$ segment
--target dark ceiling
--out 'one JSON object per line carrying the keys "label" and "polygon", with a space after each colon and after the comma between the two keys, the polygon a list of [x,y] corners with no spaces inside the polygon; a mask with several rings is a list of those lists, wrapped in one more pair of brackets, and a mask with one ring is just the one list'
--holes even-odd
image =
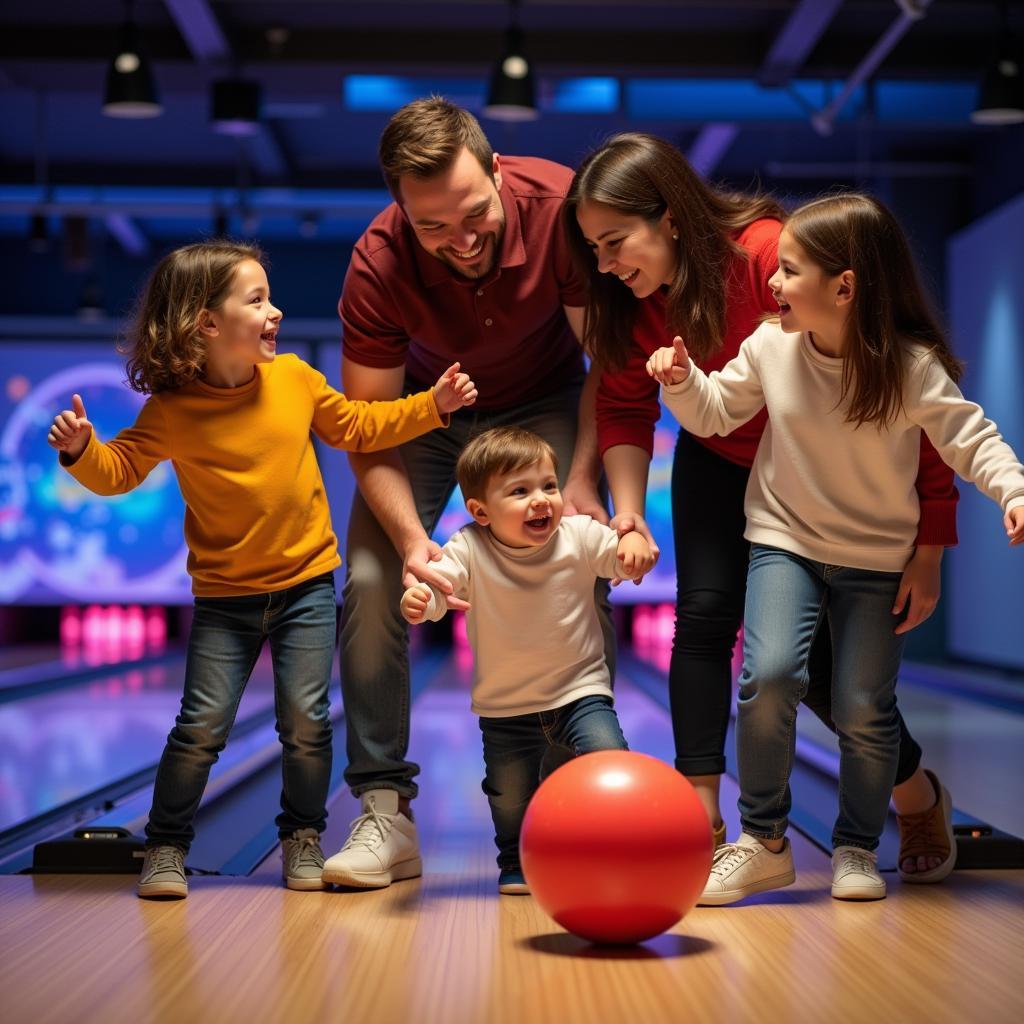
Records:
{"label": "dark ceiling", "polygon": [[[136,121],[107,118],[100,113],[104,81],[126,5],[115,0],[8,0],[0,5],[0,231],[19,232],[32,211],[120,217],[141,235],[165,236],[174,224],[246,205],[284,233],[300,231],[304,218],[314,217],[336,236],[351,234],[384,199],[375,161],[376,140],[389,114],[388,97],[438,89],[478,107],[510,14],[504,0],[429,3],[387,0],[147,0],[133,6],[165,110],[160,117]],[[992,129],[970,123],[975,84],[994,51],[997,6],[987,0],[704,0],[695,1],[523,0],[518,15],[540,82],[542,116],[529,124],[482,121],[498,151],[530,153],[573,164],[606,135],[625,128],[655,132],[673,140],[711,175],[741,181],[839,181],[878,178],[946,179],[967,176],[994,134],[1022,128]],[[265,115],[258,135],[244,142],[212,132],[208,120],[210,82],[231,73],[262,83]],[[899,36],[865,86],[855,91],[827,135],[814,129],[811,117],[839,95],[847,79],[888,32]],[[603,106],[576,105],[574,86],[603,78]],[[370,101],[358,99],[354,76],[389,76],[384,84],[370,82]],[[1011,3],[1008,10],[1012,27],[1024,36],[1024,3]]]}

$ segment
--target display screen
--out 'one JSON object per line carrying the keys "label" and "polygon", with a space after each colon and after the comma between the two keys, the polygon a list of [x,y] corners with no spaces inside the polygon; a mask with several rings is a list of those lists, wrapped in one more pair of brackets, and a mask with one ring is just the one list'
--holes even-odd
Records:
{"label": "display screen", "polygon": [[[108,342],[34,342],[0,344],[0,603],[59,604],[70,602],[128,602],[186,604],[192,600],[183,535],[184,506],[171,463],[157,465],[140,487],[125,495],[103,497],[92,494],[61,468],[45,437],[55,414],[70,407],[72,393],[80,393],[99,438],[107,441],[134,422],[146,398],[125,385],[124,357]],[[648,520],[662,551],[660,562],[640,587],[622,586],[615,590],[615,601],[648,602],[672,600],[675,590],[671,532],[670,475],[677,424],[666,412],[657,428],[648,499]],[[342,555],[353,483],[345,455],[317,446]],[[338,388],[338,345],[334,342],[315,346],[293,345],[289,349],[324,371],[330,383]],[[434,536],[442,543],[468,520],[459,490],[454,491]]]}

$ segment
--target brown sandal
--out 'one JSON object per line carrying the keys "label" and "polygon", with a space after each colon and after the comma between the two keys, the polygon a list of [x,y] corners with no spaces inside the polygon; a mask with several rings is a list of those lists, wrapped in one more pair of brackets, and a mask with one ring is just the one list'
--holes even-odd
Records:
{"label": "brown sandal", "polygon": [[[956,861],[957,851],[951,820],[951,796],[932,771],[926,769],[925,773],[933,785],[936,795],[936,802],[930,809],[913,814],[897,815],[900,837],[900,845],[898,857],[898,871],[902,881],[919,884],[940,882],[952,871]],[[936,857],[943,859],[941,864],[929,870],[914,872],[904,872],[902,865],[907,858]]]}
{"label": "brown sandal", "polygon": [[716,850],[725,843],[726,835],[726,826],[724,820],[719,827],[712,829],[713,847]]}

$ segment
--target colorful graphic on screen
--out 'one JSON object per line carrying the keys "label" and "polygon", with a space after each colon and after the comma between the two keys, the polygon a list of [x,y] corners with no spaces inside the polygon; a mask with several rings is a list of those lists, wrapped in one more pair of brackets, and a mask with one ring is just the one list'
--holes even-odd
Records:
{"label": "colorful graphic on screen", "polygon": [[124,361],[109,344],[35,343],[0,347],[0,533],[0,601],[51,604],[66,601],[115,601],[174,602],[191,599],[182,537],[183,503],[170,463],[158,464],[139,488],[126,495],[102,497],[91,494],[60,467],[55,453],[45,438],[55,413],[70,407],[72,392],[81,394],[90,420],[100,438],[107,439],[133,423],[145,399],[124,385]]}
{"label": "colorful graphic on screen", "polygon": [[107,441],[134,422],[145,398],[125,386],[124,360],[110,343],[31,342],[0,345],[0,603],[57,604],[68,602],[127,602],[185,604],[192,601],[183,536],[184,505],[171,463],[159,463],[140,486],[126,495],[103,497],[90,493],[59,466],[56,454],[45,438],[55,414],[70,407],[72,393],[80,393],[97,435]]}
{"label": "colorful graphic on screen", "polygon": [[[59,467],[55,453],[45,441],[54,414],[69,407],[72,393],[80,393],[99,437],[109,439],[133,423],[145,399],[124,385],[124,360],[109,342],[31,342],[0,345],[0,603],[57,604],[68,602],[126,602],[188,604],[192,599],[182,532],[184,507],[171,464],[158,465],[140,487],[126,495],[107,497],[94,496]],[[614,590],[614,601],[628,603],[674,600],[675,582],[671,527],[670,477],[677,424],[666,412],[657,428],[648,499],[648,520],[663,553],[656,568],[639,587],[624,585]],[[317,446],[342,551],[353,486],[345,455]],[[468,520],[459,490],[454,491],[434,536],[442,543]],[[337,386],[337,350],[334,342],[315,347],[331,383]],[[290,349],[309,361],[312,347],[299,343]]]}

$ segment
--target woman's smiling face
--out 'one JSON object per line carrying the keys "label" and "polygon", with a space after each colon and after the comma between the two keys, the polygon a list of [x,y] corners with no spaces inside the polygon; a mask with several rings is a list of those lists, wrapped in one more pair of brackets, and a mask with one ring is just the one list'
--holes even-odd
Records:
{"label": "woman's smiling face", "polygon": [[576,211],[577,221],[585,240],[595,254],[598,272],[614,274],[638,298],[645,298],[662,286],[672,283],[678,264],[678,242],[673,236],[676,232],[668,212],[653,222],[636,215],[621,213],[611,206],[597,202],[582,201]]}

